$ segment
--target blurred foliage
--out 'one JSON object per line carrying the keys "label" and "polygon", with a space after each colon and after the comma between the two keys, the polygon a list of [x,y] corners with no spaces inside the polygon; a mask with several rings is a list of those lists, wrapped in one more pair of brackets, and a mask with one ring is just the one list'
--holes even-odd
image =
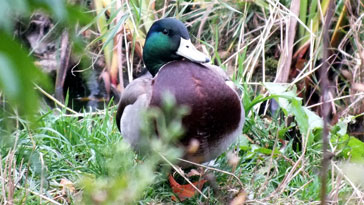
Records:
{"label": "blurred foliage", "polygon": [[37,112],[38,100],[38,96],[34,88],[33,83],[39,83],[42,85],[48,85],[48,80],[44,74],[35,66],[32,59],[16,40],[14,40],[6,33],[0,30],[0,90],[2,90],[9,103],[15,107],[18,107],[21,114],[33,114]]}
{"label": "blurred foliage", "polygon": [[[41,111],[39,118],[39,126],[31,129],[25,121],[24,128],[11,133],[17,144],[13,146],[14,142],[6,145],[0,142],[0,155],[4,164],[11,160],[17,165],[12,168],[17,174],[12,177],[4,175],[0,177],[6,177],[7,181],[18,181],[21,188],[13,190],[18,197],[14,198],[14,203],[39,204],[42,199],[38,195],[52,196],[58,203],[105,204],[132,204],[143,196],[145,190],[156,180],[157,173],[165,175],[171,170],[166,160],[176,164],[176,158],[181,157],[182,151],[173,145],[176,139],[184,133],[181,124],[182,117],[189,111],[184,107],[177,107],[173,98],[165,97],[162,108],[145,111],[142,124],[143,135],[142,139],[145,143],[141,145],[138,156],[123,139],[112,120],[115,112],[115,107],[108,107],[102,115],[91,115],[87,113],[83,113],[81,118],[65,114],[67,110],[62,110],[60,113],[56,110]],[[12,191],[9,187],[1,196],[7,196]],[[156,138],[156,131],[164,134]],[[5,198],[0,197],[0,203],[4,202]],[[27,175],[21,174],[27,169]],[[29,188],[32,192],[25,191]],[[0,180],[0,185],[4,181]],[[5,187],[9,184],[5,182]],[[14,155],[8,154],[14,152]],[[161,156],[165,157],[164,161]]]}
{"label": "blurred foliage", "polygon": [[[173,96],[169,95],[164,95],[161,109],[156,108],[145,110],[142,120],[142,135],[139,141],[137,151],[143,159],[142,161],[135,163],[135,155],[125,141],[115,144],[110,152],[111,158],[105,162],[106,169],[108,174],[104,176],[96,178],[93,176],[85,176],[81,181],[83,188],[83,193],[82,200],[84,204],[116,204],[134,204],[141,196],[146,188],[151,185],[154,180],[155,175],[154,171],[157,169],[161,172],[167,173],[170,169],[168,162],[174,163],[177,157],[181,157],[182,153],[180,149],[175,148],[172,144],[183,134],[182,121],[182,117],[186,115],[189,110],[184,107],[178,107]],[[168,166],[158,166],[162,163]]]}
{"label": "blurred foliage", "polygon": [[19,42],[19,39],[14,38],[14,31],[17,21],[31,16],[34,11],[41,11],[46,13],[55,21],[60,23],[64,27],[66,26],[72,30],[77,24],[86,24],[90,22],[90,17],[78,6],[65,3],[67,1],[49,0],[5,0],[0,2],[0,97],[5,98],[12,108],[18,108],[19,114],[32,118],[33,114],[37,112],[39,98],[37,93],[34,88],[33,83],[39,84],[47,88],[51,87],[48,77],[41,72],[34,64],[34,61],[26,47]]}

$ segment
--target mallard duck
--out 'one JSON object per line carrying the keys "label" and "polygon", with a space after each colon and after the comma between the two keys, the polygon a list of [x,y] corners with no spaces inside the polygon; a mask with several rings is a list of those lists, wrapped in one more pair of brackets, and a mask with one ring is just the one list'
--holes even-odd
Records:
{"label": "mallard duck", "polygon": [[178,140],[183,148],[187,148],[190,143],[197,140],[199,146],[196,152],[191,153],[186,151],[183,158],[198,163],[207,162],[217,157],[229,147],[241,132],[244,122],[244,110],[237,92],[232,81],[230,81],[227,75],[220,67],[208,64],[209,58],[203,53],[198,51],[191,42],[187,29],[182,22],[174,18],[164,18],[153,23],[147,34],[143,54],[143,60],[149,73],[133,81],[125,88],[120,100],[116,117],[117,125],[123,136],[133,147],[137,147],[140,137],[140,109],[154,106],[161,106],[162,92],[168,91],[173,94],[178,105],[187,105],[190,109],[190,113],[182,119],[186,133]]}

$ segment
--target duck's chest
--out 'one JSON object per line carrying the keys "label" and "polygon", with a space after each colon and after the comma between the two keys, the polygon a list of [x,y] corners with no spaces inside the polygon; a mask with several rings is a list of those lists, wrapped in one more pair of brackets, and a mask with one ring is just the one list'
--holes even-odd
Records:
{"label": "duck's chest", "polygon": [[217,140],[222,136],[227,133],[233,132],[239,125],[241,114],[241,104],[238,96],[231,88],[226,85],[224,80],[213,71],[201,65],[182,61],[182,63],[177,62],[169,64],[162,69],[155,78],[153,82],[153,92],[150,104],[152,106],[161,106],[163,93],[168,92],[175,97],[177,104],[189,106],[190,114],[183,119],[183,124],[186,129],[186,143],[188,143],[188,138],[195,138],[200,139],[205,138],[212,142]]}

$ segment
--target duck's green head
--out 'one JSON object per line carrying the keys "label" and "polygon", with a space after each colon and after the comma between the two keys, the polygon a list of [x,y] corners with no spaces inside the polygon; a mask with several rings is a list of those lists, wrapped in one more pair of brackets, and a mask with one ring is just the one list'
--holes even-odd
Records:
{"label": "duck's green head", "polygon": [[182,22],[174,18],[166,18],[157,21],[153,24],[148,32],[145,43],[143,53],[143,59],[145,64],[147,68],[154,77],[156,74],[163,65],[171,61],[180,59],[185,58],[191,61],[199,63],[205,63],[209,62],[209,58],[204,54],[196,49],[191,42],[187,29]]}

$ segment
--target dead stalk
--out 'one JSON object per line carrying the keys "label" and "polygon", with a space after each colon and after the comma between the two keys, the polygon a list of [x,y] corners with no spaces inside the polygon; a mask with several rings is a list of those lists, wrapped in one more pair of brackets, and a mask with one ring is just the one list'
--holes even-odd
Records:
{"label": "dead stalk", "polygon": [[[273,193],[266,198],[271,198],[275,195],[277,194],[279,195],[283,192],[285,188],[294,177],[303,170],[304,170],[304,161],[307,145],[310,132],[310,129],[302,140],[302,153],[298,160],[297,161],[293,166],[288,174],[286,174],[284,178]],[[300,164],[301,166],[301,168],[296,171],[296,170]]]}
{"label": "dead stalk", "polygon": [[[120,91],[122,92],[124,88],[123,75],[123,60],[122,49],[123,43],[122,32],[122,28],[120,27],[117,33],[118,33],[115,37],[116,46],[118,57],[117,56],[118,62],[118,71],[119,77]],[[116,24],[121,20],[122,16],[121,9],[123,1],[116,1],[117,9],[119,9],[119,11],[117,15],[117,22],[114,23]]]}
{"label": "dead stalk", "polygon": [[37,89],[44,95],[47,97],[62,108],[65,109],[70,112],[74,114],[78,114],[77,112],[69,108],[55,98],[51,95],[49,94],[39,86],[36,84],[34,84],[36,88]]}
{"label": "dead stalk", "polygon": [[333,15],[335,11],[335,2],[332,0],[330,0],[329,4],[329,8],[328,8],[326,17],[324,21],[323,28],[323,64],[320,70],[321,81],[320,85],[322,94],[322,100],[324,102],[321,108],[321,111],[324,125],[323,129],[322,140],[322,156],[323,154],[320,173],[321,177],[321,191],[320,195],[321,199],[321,204],[324,205],[327,203],[327,174],[330,161],[330,156],[328,151],[329,141],[328,134],[329,136],[329,125],[328,127],[329,119],[330,105],[326,102],[329,98],[329,87],[328,72],[330,65],[329,58],[330,54],[329,49],[330,38],[329,33],[330,23]]}
{"label": "dead stalk", "polygon": [[332,162],[332,166],[337,170],[339,174],[345,178],[352,187],[354,190],[353,194],[356,194],[358,197],[361,203],[364,203],[364,195],[354,183],[347,177],[344,173],[336,164],[337,163]]}
{"label": "dead stalk", "polygon": [[160,153],[158,153],[161,157],[164,160],[181,176],[198,192],[206,199],[208,199],[208,197],[199,190],[185,175],[185,174],[180,171],[180,169],[179,169],[168,160],[165,156]]}
{"label": "dead stalk", "polygon": [[5,204],[6,202],[6,195],[5,182],[5,172],[4,174],[5,170],[3,168],[3,161],[1,153],[0,156],[0,176],[2,180],[1,182],[2,186],[2,200],[5,200],[5,201],[1,202]]}
{"label": "dead stalk", "polygon": [[243,184],[239,178],[234,174],[226,171],[211,167],[200,164],[190,161],[179,158],[176,158],[179,160],[183,162],[189,163],[193,165],[198,166],[205,168],[209,170],[211,170],[223,173],[231,176],[235,178],[241,186],[242,188],[243,186]]}
{"label": "dead stalk", "polygon": [[[50,203],[58,205],[62,205],[61,204],[54,200],[48,197],[37,192],[31,190],[27,188],[23,187],[19,185],[15,185],[16,188],[25,190],[36,196],[38,196],[38,197],[43,199]],[[5,181],[6,184],[9,181],[7,180],[2,177],[0,177],[0,180]]]}

